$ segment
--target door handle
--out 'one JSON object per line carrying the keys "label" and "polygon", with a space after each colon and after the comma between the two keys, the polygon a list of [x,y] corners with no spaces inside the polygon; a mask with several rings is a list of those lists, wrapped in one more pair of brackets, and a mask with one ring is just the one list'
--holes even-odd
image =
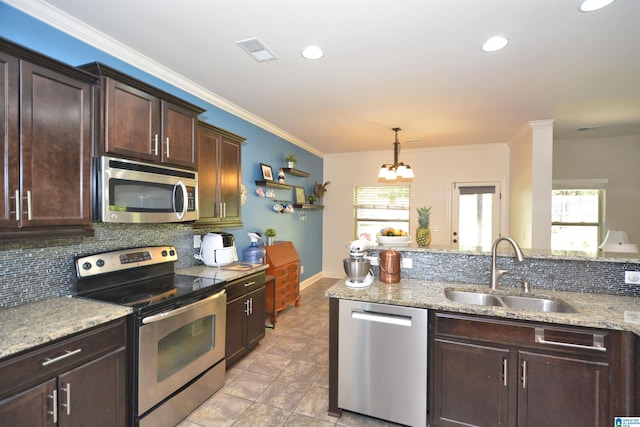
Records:
{"label": "door handle", "polygon": [[383,313],[361,311],[353,310],[351,318],[361,320],[381,323],[402,326],[412,326],[412,321],[411,317],[407,316],[398,315]]}

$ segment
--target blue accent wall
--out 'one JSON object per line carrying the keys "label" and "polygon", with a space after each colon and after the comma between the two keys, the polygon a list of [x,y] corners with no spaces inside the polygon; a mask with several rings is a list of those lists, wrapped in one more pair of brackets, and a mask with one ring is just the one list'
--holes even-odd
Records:
{"label": "blue accent wall", "polygon": [[[304,186],[308,194],[312,192],[314,181],[323,182],[323,159],[278,136],[202,100],[114,57],[5,4],[0,1],[0,36],[65,63],[76,66],[91,62],[99,61],[201,107],[207,111],[201,115],[201,120],[247,138],[242,149],[242,167],[243,181],[248,193],[247,201],[242,210],[243,227],[224,230],[234,234],[240,259],[243,250],[250,242],[246,232],[253,231],[263,232],[268,226],[277,229],[277,240],[288,240],[293,242],[300,256],[304,270],[302,281],[322,271],[322,211],[304,211],[304,217],[299,216],[303,211],[297,210],[292,214],[277,213],[272,210],[273,200],[257,197],[255,181],[262,178],[260,163],[272,165],[274,176],[278,173],[279,168],[285,166],[284,155],[293,152],[298,158],[296,168],[309,172],[311,177],[305,178],[287,176],[287,184]],[[276,199],[293,201],[293,190],[283,190],[275,189]],[[13,257],[16,245],[0,244],[0,256]],[[174,242],[168,241],[164,244],[174,244],[178,247],[185,247],[185,242]],[[51,242],[50,247],[60,247],[60,242]],[[21,250],[28,249],[32,244],[20,245]],[[118,233],[120,229],[111,227],[109,232]],[[123,233],[131,230],[127,227],[122,227]],[[19,276],[15,282],[20,283]],[[38,246],[42,249],[42,241]]]}

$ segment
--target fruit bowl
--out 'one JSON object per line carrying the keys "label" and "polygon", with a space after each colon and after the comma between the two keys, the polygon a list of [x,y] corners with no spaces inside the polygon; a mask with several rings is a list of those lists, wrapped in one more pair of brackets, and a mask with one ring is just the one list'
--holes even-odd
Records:
{"label": "fruit bowl", "polygon": [[404,246],[408,245],[411,241],[410,236],[383,236],[379,235],[375,237],[379,244],[386,246],[393,246],[395,245],[400,246]]}

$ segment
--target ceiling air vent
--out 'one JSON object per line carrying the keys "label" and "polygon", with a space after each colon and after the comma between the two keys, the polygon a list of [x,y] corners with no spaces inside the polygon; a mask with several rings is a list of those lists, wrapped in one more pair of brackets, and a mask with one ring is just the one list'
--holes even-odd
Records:
{"label": "ceiling air vent", "polygon": [[238,45],[253,57],[256,61],[261,62],[266,62],[277,59],[275,55],[257,38],[248,39],[235,42]]}

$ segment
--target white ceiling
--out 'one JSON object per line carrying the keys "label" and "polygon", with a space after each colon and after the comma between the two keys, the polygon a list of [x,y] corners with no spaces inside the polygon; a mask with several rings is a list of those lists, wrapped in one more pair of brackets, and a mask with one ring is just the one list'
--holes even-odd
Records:
{"label": "white ceiling", "polygon": [[[163,0],[7,0],[22,9],[21,3],[36,4],[27,12],[35,15],[52,5],[92,28],[75,31],[87,38],[95,29],[222,98],[240,111],[244,110],[323,154],[332,153],[392,149],[393,127],[401,127],[400,140],[404,148],[430,147],[443,145],[506,142],[531,120],[554,119],[555,138],[640,134],[640,0],[619,0],[599,11],[587,13],[578,12],[579,0]],[[259,64],[234,42],[256,36],[277,55],[277,60]],[[511,43],[501,51],[487,54],[479,49],[484,41],[494,35],[505,35]],[[299,52],[310,43],[324,48],[325,56],[320,61],[306,61]],[[577,128],[599,124],[600,129],[578,132]]]}

